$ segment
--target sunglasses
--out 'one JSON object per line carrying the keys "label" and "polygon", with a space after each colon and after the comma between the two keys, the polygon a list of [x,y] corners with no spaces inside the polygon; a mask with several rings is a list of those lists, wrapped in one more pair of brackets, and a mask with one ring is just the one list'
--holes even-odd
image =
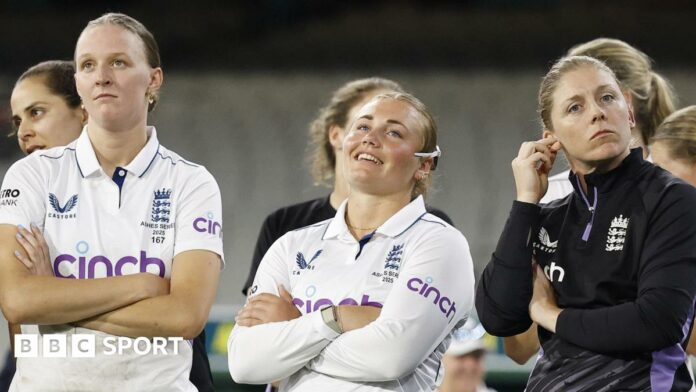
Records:
{"label": "sunglasses", "polygon": [[435,170],[437,166],[439,157],[442,155],[442,151],[440,150],[439,146],[436,145],[436,150],[432,152],[427,153],[423,152],[415,153],[413,154],[417,157],[425,158],[432,157],[434,158],[433,164],[430,170]]}

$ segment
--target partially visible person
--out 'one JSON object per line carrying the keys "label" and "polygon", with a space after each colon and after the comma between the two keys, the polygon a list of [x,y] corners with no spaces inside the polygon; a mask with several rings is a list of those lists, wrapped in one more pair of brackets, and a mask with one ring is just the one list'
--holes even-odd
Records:
{"label": "partially visible person", "polygon": [[696,186],[696,105],[692,105],[679,110],[669,115],[658,128],[652,140],[651,149],[654,163],[694,186]]}
{"label": "partially visible person", "polygon": [[495,392],[495,390],[488,388],[485,384],[485,377],[486,373],[485,362],[486,348],[484,342],[479,339],[474,340],[453,340],[446,352],[442,360],[442,365],[444,369],[444,378],[437,392]]}
{"label": "partially visible person", "polygon": [[[10,136],[16,136],[20,148],[26,155],[33,151],[67,145],[78,137],[87,119],[87,113],[81,106],[81,100],[76,88],[74,77],[75,67],[71,61],[52,60],[39,63],[29,68],[17,79],[11,95],[10,104],[12,112],[11,123],[13,130]],[[0,378],[0,391],[7,391],[15,371],[15,361],[10,352],[7,357]],[[10,342],[14,343],[14,335],[20,332],[20,326],[9,324]]]}
{"label": "partially visible person", "polygon": [[[651,150],[654,163],[690,184],[696,187],[696,105],[692,105],[674,112],[664,120],[657,129],[655,134],[651,141]],[[693,333],[688,342],[686,352],[692,356],[696,355],[696,337]],[[696,391],[695,385],[691,392]],[[691,365],[688,370],[692,370]]]}
{"label": "partially visible person", "polygon": [[405,93],[386,93],[375,97],[358,110],[343,141],[343,152],[340,156],[351,191],[333,218],[286,234],[273,244],[262,260],[245,306],[238,314],[228,342],[228,362],[231,375],[236,382],[263,383],[281,380],[280,391],[426,391],[435,389],[440,359],[449,344],[453,328],[461,326],[467,318],[473,301],[473,267],[466,238],[456,229],[425,210],[424,197],[440,153],[437,143],[437,126],[430,112],[417,98]]}
{"label": "partially visible person", "polygon": [[[401,86],[392,80],[376,77],[354,80],[343,85],[333,93],[329,103],[319,111],[317,118],[311,122],[309,133],[309,156],[311,163],[311,172],[316,185],[331,187],[331,193],[326,196],[281,208],[267,216],[262,225],[253,254],[250,270],[242,291],[246,296],[251,286],[260,262],[272,244],[287,232],[333,218],[339,205],[349,196],[350,188],[345,178],[341,156],[342,150],[342,143],[346,130],[358,109],[375,96],[388,92],[404,92]],[[442,211],[428,207],[428,211],[441,218],[449,224],[453,224],[450,218]]]}
{"label": "partially visible person", "polygon": [[75,70],[73,63],[69,61],[45,61],[31,67],[18,78],[11,95],[11,100],[13,135],[17,136],[19,147],[25,154],[29,154],[36,150],[66,145],[75,140],[80,134],[87,119],[87,113],[81,106],[81,101],[76,88],[74,76]]}
{"label": "partially visible person", "polygon": [[[661,75],[653,70],[653,60],[643,52],[623,41],[617,39],[599,38],[575,46],[568,51],[567,56],[587,56],[595,58],[605,63],[615,74],[623,91],[628,93],[628,98],[634,110],[636,123],[632,131],[632,147],[642,147],[644,158],[649,159],[650,152],[647,147],[658,125],[671,113],[676,109],[676,95],[670,83]],[[573,188],[569,180],[569,169],[548,178],[548,190],[539,202],[546,203],[566,196],[572,192]]]}

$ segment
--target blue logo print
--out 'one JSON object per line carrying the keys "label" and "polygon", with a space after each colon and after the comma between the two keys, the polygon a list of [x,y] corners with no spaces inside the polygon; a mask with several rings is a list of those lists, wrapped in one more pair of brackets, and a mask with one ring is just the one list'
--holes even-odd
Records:
{"label": "blue logo print", "polygon": [[78,199],[78,195],[73,195],[66,203],[62,208],[58,199],[55,194],[51,193],[49,195],[49,201],[51,206],[56,213],[64,214],[69,212],[77,205]]}
{"label": "blue logo print", "polygon": [[304,256],[302,252],[298,252],[296,258],[296,263],[298,267],[302,270],[309,269],[314,269],[314,268],[311,264],[322,252],[323,250],[319,249],[310,260],[309,262],[306,261]]}
{"label": "blue logo print", "polygon": [[404,244],[399,245],[394,245],[392,249],[388,254],[385,261],[384,269],[389,269],[398,270],[400,266],[401,261],[401,257],[403,253]]}
{"label": "blue logo print", "polygon": [[170,197],[171,199],[172,190],[163,188],[163,189],[154,192],[154,196],[152,209],[151,218],[153,222],[169,223],[171,203]]}

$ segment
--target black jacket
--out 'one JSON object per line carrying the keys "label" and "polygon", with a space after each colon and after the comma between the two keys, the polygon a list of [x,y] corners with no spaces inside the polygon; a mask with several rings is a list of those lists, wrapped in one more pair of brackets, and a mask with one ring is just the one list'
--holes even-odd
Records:
{"label": "black jacket", "polygon": [[539,327],[539,334],[543,352],[529,380],[528,392],[563,384],[562,390],[620,390],[687,391],[692,383],[686,370],[684,349],[692,326],[696,291],[696,189],[643,159],[640,149],[634,149],[618,168],[606,173],[594,173],[586,176],[587,194],[580,189],[578,180],[571,172],[570,179],[576,191],[570,195],[542,206],[515,202],[492,259],[484,271],[478,287],[476,306],[480,320],[489,333],[500,336],[509,336],[523,332],[531,325],[528,308],[532,292],[532,257],[540,264],[555,289],[559,307],[563,309],[557,321],[555,335]]}

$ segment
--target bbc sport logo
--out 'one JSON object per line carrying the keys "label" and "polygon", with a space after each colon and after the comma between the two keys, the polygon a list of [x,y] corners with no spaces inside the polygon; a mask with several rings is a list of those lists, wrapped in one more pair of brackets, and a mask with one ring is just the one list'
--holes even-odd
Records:
{"label": "bbc sport logo", "polygon": [[[73,334],[69,344],[65,334],[47,334],[41,335],[41,343],[37,334],[17,334],[14,339],[15,357],[20,358],[96,358],[96,335],[88,334]],[[139,356],[154,355],[179,355],[179,344],[185,340],[181,337],[156,337],[150,338],[142,337],[134,338],[109,336],[102,339],[102,345],[99,355],[109,356],[114,355],[121,355],[134,353]],[[174,350],[166,349],[171,341]]]}

